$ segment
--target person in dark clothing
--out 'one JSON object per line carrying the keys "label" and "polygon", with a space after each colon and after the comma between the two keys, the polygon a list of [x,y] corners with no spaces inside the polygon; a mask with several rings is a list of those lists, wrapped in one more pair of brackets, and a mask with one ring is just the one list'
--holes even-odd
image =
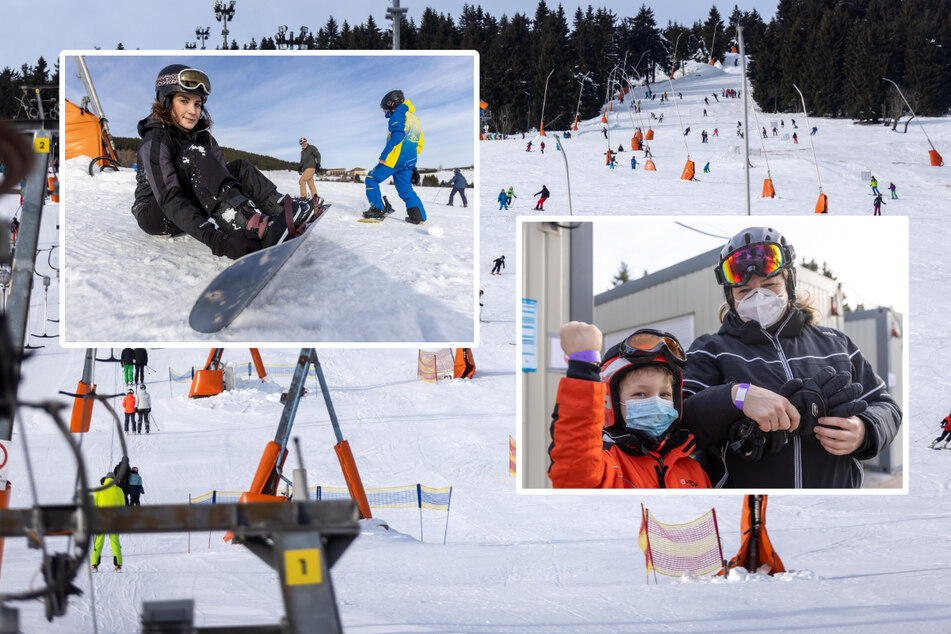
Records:
{"label": "person in dark clothing", "polygon": [[133,348],[125,348],[121,351],[120,358],[120,362],[123,368],[124,377],[124,381],[127,385],[131,385],[134,380],[134,376],[135,354]]}
{"label": "person in dark clothing", "polygon": [[[315,146],[309,144],[305,137],[301,137],[299,143],[301,150],[301,156],[298,170],[301,175],[299,180],[300,192],[299,201],[317,200],[314,204],[319,207],[320,201],[316,188],[315,175],[321,168],[321,157],[319,152]],[[308,198],[308,188],[312,195]]]}
{"label": "person in dark clothing", "polygon": [[[129,504],[129,476],[130,472],[127,463],[123,469],[124,458],[115,466],[112,472],[116,485],[122,491],[126,506]],[[101,479],[101,484],[105,479]]]}
{"label": "person in dark clothing", "polygon": [[148,354],[146,349],[142,348],[137,348],[133,350],[134,358],[134,365],[135,369],[133,383],[142,384],[145,382],[144,374],[145,368],[148,363]]}
{"label": "person in dark clothing", "polygon": [[684,424],[696,436],[698,449],[706,449],[707,469],[715,485],[739,488],[860,488],[864,475],[859,461],[877,456],[897,435],[903,414],[857,346],[842,332],[815,324],[819,317],[807,294],[797,292],[793,248],[776,229],[751,226],[732,237],[722,250],[715,274],[727,300],[721,309],[722,326],[717,333],[700,335],[690,347],[684,379]]}
{"label": "person in dark clothing", "polygon": [[145,494],[143,483],[137,467],[133,467],[128,478],[129,500],[129,506],[140,506],[140,496]]}
{"label": "person in dark clothing", "polygon": [[881,216],[881,205],[887,204],[883,202],[883,196],[879,193],[874,199],[873,203],[874,207],[874,211],[873,215],[877,216]]}
{"label": "person in dark clothing", "polygon": [[303,225],[315,216],[313,204],[297,202],[277,192],[277,187],[245,159],[236,159],[226,163],[216,141],[210,132],[211,120],[204,106],[211,92],[211,81],[204,72],[179,64],[171,64],[160,71],[155,83],[156,96],[150,115],[138,122],[138,132],[143,141],[138,149],[135,198],[131,211],[142,230],[151,235],[176,235],[186,233],[210,248],[213,254],[234,259],[294,236]]}
{"label": "person in dark clothing", "polygon": [[11,247],[15,247],[16,245],[20,224],[19,220],[15,217],[10,221]]}
{"label": "person in dark clothing", "polygon": [[500,257],[494,260],[494,266],[490,273],[490,274],[495,275],[501,275],[501,270],[505,265],[505,258],[503,254]]}
{"label": "person in dark clothing", "polygon": [[468,183],[458,168],[455,168],[453,179],[450,179],[449,184],[452,188],[450,193],[448,205],[452,206],[454,197],[457,192],[460,194],[464,207],[467,207],[467,201],[465,193],[465,189]]}
{"label": "person in dark clothing", "polygon": [[536,205],[535,210],[543,210],[543,206],[545,201],[549,198],[550,192],[544,184],[542,189],[533,196],[540,197]]}

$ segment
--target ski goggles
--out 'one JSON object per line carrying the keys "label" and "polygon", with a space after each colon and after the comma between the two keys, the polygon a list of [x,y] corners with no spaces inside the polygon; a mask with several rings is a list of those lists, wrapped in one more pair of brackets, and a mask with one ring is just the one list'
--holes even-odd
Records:
{"label": "ski goggles", "polygon": [[650,329],[644,329],[634,333],[622,341],[619,346],[619,352],[621,356],[629,361],[651,357],[662,351],[666,351],[668,360],[683,368],[687,361],[685,352],[677,340],[670,334]]}
{"label": "ski goggles", "polygon": [[202,71],[197,69],[188,68],[180,71],[176,74],[162,75],[156,82],[156,88],[167,85],[178,86],[189,91],[202,90],[207,98],[211,93],[211,85],[210,80],[206,74]]}
{"label": "ski goggles", "polygon": [[769,278],[779,274],[788,264],[783,249],[780,245],[772,243],[764,243],[749,246],[736,250],[724,259],[715,270],[717,280],[720,285],[732,287],[737,287],[746,284],[754,273]]}

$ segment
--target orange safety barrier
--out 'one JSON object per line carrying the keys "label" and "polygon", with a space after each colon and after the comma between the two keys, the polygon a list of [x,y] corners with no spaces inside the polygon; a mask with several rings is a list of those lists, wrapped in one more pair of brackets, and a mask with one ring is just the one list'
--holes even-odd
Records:
{"label": "orange safety barrier", "polygon": [[762,197],[767,198],[765,197],[774,198],[775,196],[775,191],[771,180],[772,179],[768,178],[764,180],[763,189],[762,193]]}
{"label": "orange safety barrier", "polygon": [[91,386],[83,381],[79,381],[76,390],[77,397],[75,397],[71,415],[70,428],[71,433],[85,433],[89,431],[91,416],[95,400],[91,398],[84,398],[83,395],[95,393],[96,387],[95,383]]}
{"label": "orange safety barrier", "polygon": [[820,194],[815,208],[815,213],[818,214],[822,213],[823,214],[828,213],[828,199],[826,194]]}
{"label": "orange safety barrier", "polygon": [[691,160],[687,160],[683,171],[681,176],[681,180],[693,180],[695,173],[695,163]]}
{"label": "orange safety barrier", "polygon": [[943,166],[943,160],[940,154],[935,150],[929,150],[930,161],[932,166]]}
{"label": "orange safety barrier", "polygon": [[646,141],[647,140],[653,140],[654,138],[654,132],[653,130],[649,128],[645,136]]}
{"label": "orange safety barrier", "polygon": [[651,160],[647,160],[645,164],[644,169],[646,171],[656,171],[655,163]]}
{"label": "orange safety barrier", "polygon": [[636,136],[635,136],[631,138],[631,149],[634,150],[640,150],[642,149],[642,145],[640,139]]}

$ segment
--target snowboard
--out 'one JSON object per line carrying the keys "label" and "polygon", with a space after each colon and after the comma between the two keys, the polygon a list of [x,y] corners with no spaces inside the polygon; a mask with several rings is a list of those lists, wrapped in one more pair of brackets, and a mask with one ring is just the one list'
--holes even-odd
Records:
{"label": "snowboard", "polygon": [[325,214],[332,204],[324,203],[314,218],[305,227],[302,234],[292,239],[243,256],[217,275],[196,300],[189,317],[189,325],[193,330],[204,333],[215,333],[229,325],[257,296],[307,238],[313,227]]}

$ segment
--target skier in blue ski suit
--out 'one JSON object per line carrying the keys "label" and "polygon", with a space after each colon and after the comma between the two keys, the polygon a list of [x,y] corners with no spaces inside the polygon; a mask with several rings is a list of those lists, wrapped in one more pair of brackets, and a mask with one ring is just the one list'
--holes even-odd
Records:
{"label": "skier in blue ski suit", "polygon": [[424,144],[423,134],[419,120],[415,114],[415,108],[410,101],[404,99],[403,93],[397,89],[386,94],[381,102],[381,106],[388,120],[388,135],[386,144],[379,158],[378,164],[368,173],[365,180],[367,198],[371,206],[363,215],[368,218],[383,218],[394,210],[381,197],[380,184],[391,176],[399,196],[407,206],[407,221],[416,224],[421,224],[427,219],[421,200],[412,188],[411,175]]}

